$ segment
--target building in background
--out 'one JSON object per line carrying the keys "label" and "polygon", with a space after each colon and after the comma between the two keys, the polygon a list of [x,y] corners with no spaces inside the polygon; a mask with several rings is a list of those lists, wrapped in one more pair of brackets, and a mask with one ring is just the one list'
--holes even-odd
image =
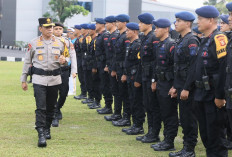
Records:
{"label": "building in background", "polygon": [[[154,15],[156,19],[161,18],[167,18],[173,22],[174,22],[175,18],[175,13],[181,11],[189,11],[195,14],[194,10],[180,7],[167,5],[153,0],[80,0],[74,5],[80,5],[91,12],[86,16],[80,15],[76,15],[70,18],[65,21],[65,26],[72,27],[77,24],[86,23],[90,23],[94,21],[94,19],[99,17],[103,18],[110,15],[127,14],[131,17],[131,22],[138,22],[137,16],[141,13],[148,12]],[[15,45],[15,41],[22,41],[27,42],[39,35],[38,34],[38,18],[43,16],[42,15],[49,10],[48,4],[50,0],[0,0],[1,4],[0,9],[2,8],[2,13],[3,17],[0,20],[0,32],[2,32],[1,36],[3,45]],[[1,9],[0,14],[1,16]]]}

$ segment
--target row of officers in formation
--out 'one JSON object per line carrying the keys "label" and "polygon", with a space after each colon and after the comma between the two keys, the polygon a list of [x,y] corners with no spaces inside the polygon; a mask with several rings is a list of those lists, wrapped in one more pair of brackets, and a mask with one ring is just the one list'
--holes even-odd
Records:
{"label": "row of officers in formation", "polygon": [[[220,15],[219,11],[214,6],[206,6],[196,9],[198,27],[192,32],[192,25],[195,18],[191,12],[176,12],[175,30],[170,30],[171,22],[167,19],[163,18],[155,20],[149,12],[138,15],[139,24],[131,22],[128,15],[123,14],[96,19],[96,24],[87,24],[75,25],[75,31],[69,30],[76,35],[77,40],[69,40],[61,36],[64,26],[60,23],[52,23],[51,18],[39,18],[41,36],[31,41],[25,59],[21,80],[23,90],[27,90],[27,76],[32,74],[32,81],[34,89],[34,95],[36,102],[36,128],[39,138],[38,147],[46,147],[46,139],[51,139],[50,130],[51,125],[57,127],[62,116],[60,109],[64,104],[68,91],[68,78],[70,74],[75,78],[78,70],[78,77],[80,82],[81,94],[73,98],[80,100],[91,109],[97,109],[98,114],[110,114],[104,116],[105,120],[112,121],[113,126],[131,126],[121,130],[128,135],[135,135],[144,134],[143,124],[147,116],[148,132],[144,135],[135,138],[143,143],[155,143],[150,146],[156,151],[170,151],[169,157],[194,157],[198,134],[198,125],[201,139],[208,157],[227,157],[232,144],[232,57],[232,42],[231,38],[232,20],[232,2],[226,5],[230,15]],[[178,131],[179,121],[183,129],[183,148],[175,153],[174,141]],[[164,128],[163,132],[164,140],[159,138],[162,121]],[[102,94],[106,105],[101,109]],[[218,24],[219,16],[221,19],[220,30],[218,30]],[[179,33],[178,37],[174,36],[174,32]],[[178,107],[180,120],[178,120]],[[114,110],[111,109],[114,103]]]}

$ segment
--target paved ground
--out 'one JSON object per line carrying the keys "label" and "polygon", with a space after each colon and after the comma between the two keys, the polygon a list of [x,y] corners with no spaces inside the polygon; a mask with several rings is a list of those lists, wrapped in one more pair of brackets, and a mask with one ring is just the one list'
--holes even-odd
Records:
{"label": "paved ground", "polygon": [[20,58],[24,58],[26,52],[24,51],[14,50],[4,49],[0,48],[0,57],[13,57]]}

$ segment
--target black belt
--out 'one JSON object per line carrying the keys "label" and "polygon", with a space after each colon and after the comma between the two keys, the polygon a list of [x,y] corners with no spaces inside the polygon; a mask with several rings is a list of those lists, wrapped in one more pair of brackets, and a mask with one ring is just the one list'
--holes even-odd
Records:
{"label": "black belt", "polygon": [[65,67],[61,67],[61,71],[66,71],[70,69],[70,66],[63,66]]}
{"label": "black belt", "polygon": [[56,76],[61,74],[61,69],[59,69],[61,68],[50,71],[46,71],[42,69],[34,67],[33,68],[32,72],[33,70],[33,74],[39,75],[52,76]]}

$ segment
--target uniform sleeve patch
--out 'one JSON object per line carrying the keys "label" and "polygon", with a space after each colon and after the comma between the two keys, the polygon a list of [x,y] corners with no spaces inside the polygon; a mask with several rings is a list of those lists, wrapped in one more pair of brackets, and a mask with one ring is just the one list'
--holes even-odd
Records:
{"label": "uniform sleeve patch", "polygon": [[104,40],[108,40],[108,38],[104,38]]}
{"label": "uniform sleeve patch", "polygon": [[197,47],[197,45],[195,44],[191,44],[188,46],[189,48],[193,47]]}
{"label": "uniform sleeve patch", "polygon": [[176,46],[172,46],[170,49],[170,52],[172,52],[175,47]]}
{"label": "uniform sleeve patch", "polygon": [[159,43],[159,41],[153,41],[153,44],[155,44]]}
{"label": "uniform sleeve patch", "polygon": [[222,34],[219,34],[214,37],[214,38],[216,46],[216,48],[217,58],[219,59],[227,55],[226,48],[228,41],[227,37],[226,36]]}
{"label": "uniform sleeve patch", "polygon": [[130,41],[128,40],[124,41],[127,43],[130,43]]}

